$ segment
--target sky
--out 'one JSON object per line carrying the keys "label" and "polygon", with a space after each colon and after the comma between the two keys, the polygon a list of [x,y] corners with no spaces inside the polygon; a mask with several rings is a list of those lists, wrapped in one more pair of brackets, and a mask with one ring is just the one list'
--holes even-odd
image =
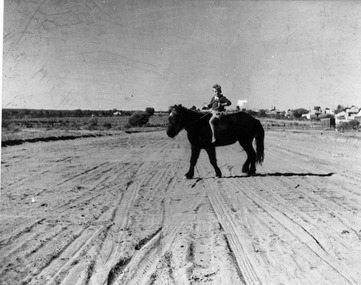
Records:
{"label": "sky", "polygon": [[58,109],[63,110],[83,109],[98,110],[118,109],[123,110],[143,110],[149,106],[162,111],[175,104],[200,108],[211,100],[213,84],[221,84],[224,95],[233,102],[230,108],[235,108],[240,100],[247,101],[244,107],[251,109],[269,109],[273,107],[282,110],[318,106],[334,108],[339,104],[346,106],[356,105],[361,107],[361,1],[207,1],[203,0],[183,1],[166,0],[162,1],[112,0],[4,0],[4,7],[2,98],[2,108]]}

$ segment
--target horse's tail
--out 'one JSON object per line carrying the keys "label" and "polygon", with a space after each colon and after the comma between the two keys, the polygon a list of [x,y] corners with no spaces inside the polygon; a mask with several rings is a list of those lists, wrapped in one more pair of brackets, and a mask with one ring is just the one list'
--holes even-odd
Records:
{"label": "horse's tail", "polygon": [[264,159],[264,136],[265,134],[264,129],[262,125],[259,120],[257,120],[256,133],[255,137],[256,141],[256,162],[260,164],[262,164],[262,163]]}

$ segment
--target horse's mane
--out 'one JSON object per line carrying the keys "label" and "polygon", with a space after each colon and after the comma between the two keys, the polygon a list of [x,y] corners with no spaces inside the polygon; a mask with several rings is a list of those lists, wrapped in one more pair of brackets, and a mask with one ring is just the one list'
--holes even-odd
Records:
{"label": "horse's mane", "polygon": [[170,111],[171,110],[175,109],[176,111],[181,112],[187,114],[199,116],[203,116],[209,113],[211,113],[207,110],[208,111],[192,110],[185,107],[180,104],[179,105],[175,105],[171,107],[170,106]]}

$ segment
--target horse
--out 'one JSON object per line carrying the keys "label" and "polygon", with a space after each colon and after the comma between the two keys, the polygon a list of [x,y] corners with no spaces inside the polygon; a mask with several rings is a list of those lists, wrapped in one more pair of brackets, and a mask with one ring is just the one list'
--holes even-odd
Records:
{"label": "horse", "polygon": [[[191,155],[189,171],[185,174],[185,178],[192,179],[194,175],[194,168],[198,160],[201,149],[205,149],[209,157],[209,160],[214,169],[217,178],[222,177],[222,173],[217,164],[216,153],[216,147],[230,145],[239,142],[247,154],[247,158],[242,168],[242,172],[251,176],[256,173],[256,163],[262,164],[264,157],[264,130],[259,120],[244,112],[239,112],[222,115],[215,123],[215,128],[216,142],[212,143],[212,135],[209,120],[211,116],[210,112],[205,113],[200,111],[194,111],[186,108],[181,105],[175,105],[170,108],[170,112],[166,134],[172,139],[183,129],[187,130],[188,139],[191,145]],[[254,149],[252,143],[255,138],[256,144],[256,152]]]}

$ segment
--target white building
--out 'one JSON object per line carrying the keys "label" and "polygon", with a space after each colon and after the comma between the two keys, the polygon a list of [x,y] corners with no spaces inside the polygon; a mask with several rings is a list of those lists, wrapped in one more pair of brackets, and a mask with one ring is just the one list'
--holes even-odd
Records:
{"label": "white building", "polygon": [[336,123],[336,125],[343,121],[347,121],[355,119],[361,118],[361,109],[355,106],[350,107],[352,108],[346,108],[346,110],[339,113],[335,115]]}

